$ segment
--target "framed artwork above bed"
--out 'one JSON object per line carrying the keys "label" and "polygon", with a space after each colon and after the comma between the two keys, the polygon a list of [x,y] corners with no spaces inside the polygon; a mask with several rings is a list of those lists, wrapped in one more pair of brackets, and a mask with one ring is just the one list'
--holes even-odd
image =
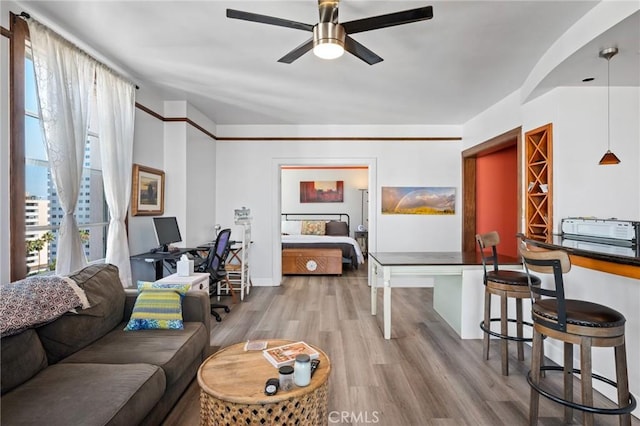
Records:
{"label": "framed artwork above bed", "polygon": [[344,202],[344,181],[300,181],[300,203],[329,203]]}

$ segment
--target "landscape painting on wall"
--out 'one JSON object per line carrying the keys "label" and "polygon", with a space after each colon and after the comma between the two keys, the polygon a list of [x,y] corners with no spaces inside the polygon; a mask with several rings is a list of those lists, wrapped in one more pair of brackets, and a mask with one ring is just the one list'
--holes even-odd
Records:
{"label": "landscape painting on wall", "polygon": [[300,203],[323,203],[344,202],[344,181],[300,181]]}
{"label": "landscape painting on wall", "polygon": [[456,191],[455,187],[382,187],[382,214],[403,214],[426,215],[451,215],[455,214],[455,203]]}
{"label": "landscape painting on wall", "polygon": [[147,167],[134,163],[132,175],[132,190],[131,211],[133,216],[146,215],[162,215],[164,212],[164,181],[165,175],[162,170]]}

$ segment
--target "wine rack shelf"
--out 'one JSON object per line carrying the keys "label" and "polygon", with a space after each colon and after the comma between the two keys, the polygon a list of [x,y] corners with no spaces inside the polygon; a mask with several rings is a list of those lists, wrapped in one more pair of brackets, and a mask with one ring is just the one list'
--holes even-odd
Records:
{"label": "wine rack shelf", "polygon": [[526,234],[529,238],[542,241],[550,242],[552,237],[552,171],[553,167],[552,160],[552,123],[545,125],[525,133],[526,161],[526,181],[527,188],[526,195]]}

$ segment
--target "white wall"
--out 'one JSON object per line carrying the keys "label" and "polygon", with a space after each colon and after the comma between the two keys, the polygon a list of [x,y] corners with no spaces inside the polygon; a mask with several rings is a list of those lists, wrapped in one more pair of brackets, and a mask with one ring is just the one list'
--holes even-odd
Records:
{"label": "white wall", "polygon": [[622,219],[640,220],[640,88],[611,88],[611,148],[621,160],[619,165],[601,166],[597,164],[607,148],[607,123],[606,88],[558,88],[523,106],[523,128],[524,132],[550,122],[553,123],[553,217],[555,232],[559,232],[560,218],[575,216],[592,216],[604,218],[616,217]]}
{"label": "white wall", "polygon": [[[162,170],[164,166],[164,154],[163,150],[164,130],[163,122],[141,110],[136,108],[135,117],[133,155],[133,163]],[[133,216],[129,215],[128,222],[129,247],[131,255],[146,252],[150,248],[157,245],[152,223],[152,219],[148,216]],[[155,111],[162,112],[162,101],[153,97],[143,88],[136,92],[137,101]],[[135,282],[136,270],[140,266],[133,262],[132,269]]]}
{"label": "white wall", "polygon": [[[359,224],[364,223],[362,219],[366,217],[366,210],[363,215],[363,205],[366,209],[366,198],[363,204],[360,188],[368,188],[368,169],[357,169],[331,168],[325,169],[313,168],[311,169],[283,169],[281,177],[281,208],[283,213],[344,213],[349,214],[351,237]],[[300,185],[301,181],[344,181],[344,202],[336,203],[300,203]]]}
{"label": "white wall", "polygon": [[[435,250],[455,251],[460,249],[461,234],[460,173],[461,169],[460,142],[442,141],[431,141],[402,143],[398,142],[321,141],[317,142],[307,141],[296,142],[242,141],[224,142],[218,141],[216,168],[216,186],[217,196],[216,217],[222,226],[233,223],[233,209],[245,206],[251,209],[253,218],[252,226],[252,279],[258,285],[279,285],[281,277],[277,266],[280,254],[279,246],[280,196],[280,165],[312,164],[355,165],[370,164],[369,186],[369,216],[370,220],[369,241],[371,251],[422,251]],[[448,186],[458,188],[456,214],[451,216],[430,216],[380,215],[380,186]]]}
{"label": "white wall", "polygon": [[[204,133],[183,121],[165,122],[138,109],[136,109],[133,162],[165,171],[165,193],[164,216],[176,216],[180,229],[183,241],[175,246],[192,247],[213,240],[215,219],[214,214],[216,201],[215,186],[215,141]],[[165,117],[189,117],[205,128],[213,130],[215,125],[183,101],[175,101],[165,102],[159,99],[150,91],[141,90],[137,97],[140,103]],[[157,245],[151,216],[129,216],[129,243],[131,254],[143,253]],[[144,262],[134,261],[132,265],[133,280],[151,280],[155,278],[153,265]]]}

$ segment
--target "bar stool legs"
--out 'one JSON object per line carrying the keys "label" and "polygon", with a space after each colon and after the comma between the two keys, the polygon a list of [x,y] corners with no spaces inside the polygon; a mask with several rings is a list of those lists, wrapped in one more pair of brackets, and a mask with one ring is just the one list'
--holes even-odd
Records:
{"label": "bar stool legs", "polygon": [[[532,324],[523,320],[523,315],[522,300],[531,298],[527,288],[521,286],[516,290],[525,290],[519,291],[495,290],[490,283],[485,289],[484,318],[479,327],[485,332],[483,339],[483,358],[489,360],[490,340],[490,336],[501,338],[500,346],[502,375],[509,376],[508,347],[509,340],[515,341],[517,349],[517,359],[524,362],[524,343],[532,340],[524,337],[524,325],[532,326]],[[491,299],[492,294],[499,296],[500,300],[500,318],[491,318]],[[515,299],[516,315],[516,319],[510,319],[508,315],[508,302],[509,298]],[[516,323],[516,336],[509,336],[508,322]],[[500,333],[491,331],[489,323],[500,321]]]}
{"label": "bar stool legs", "polygon": [[[616,338],[595,338],[584,336],[573,342],[564,342],[564,363],[563,367],[547,366],[542,366],[543,350],[539,350],[543,344],[543,335],[538,331],[534,329],[531,365],[531,369],[528,376],[528,381],[531,387],[530,400],[530,425],[538,425],[539,398],[540,394],[564,406],[564,423],[571,423],[573,419],[573,409],[582,410],[583,424],[587,426],[594,426],[594,414],[619,415],[619,425],[624,426],[631,426],[631,416],[630,412],[634,410],[637,404],[635,399],[629,391],[627,368],[626,349],[623,335]],[[610,347],[614,348],[616,368],[616,382],[592,373],[592,347]],[[593,391],[593,378],[617,388],[618,408],[600,408],[594,406]],[[563,372],[563,398],[554,395],[542,387],[540,383],[541,374],[546,370],[557,370]],[[580,374],[581,384],[581,403],[574,402],[573,393],[574,374]],[[580,345],[580,369],[573,369],[573,344]]]}

